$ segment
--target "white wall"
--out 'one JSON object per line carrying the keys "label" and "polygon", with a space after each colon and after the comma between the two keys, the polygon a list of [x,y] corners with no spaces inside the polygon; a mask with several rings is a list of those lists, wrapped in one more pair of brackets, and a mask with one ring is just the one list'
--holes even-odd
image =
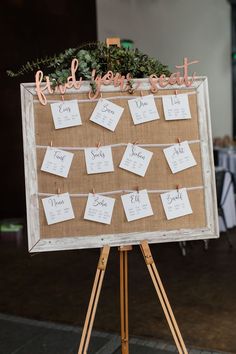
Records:
{"label": "white wall", "polygon": [[232,135],[232,109],[231,68],[230,5],[227,0],[97,0],[98,39],[103,41],[108,37],[116,36],[122,38],[128,38],[134,40],[135,46],[144,52],[159,59],[164,64],[168,64],[170,71],[175,71],[175,65],[182,64],[183,57],[187,57],[191,60],[199,59],[200,63],[191,67],[189,72],[196,71],[199,76],[206,75],[209,81],[210,101],[213,136],[222,136],[226,134]]}

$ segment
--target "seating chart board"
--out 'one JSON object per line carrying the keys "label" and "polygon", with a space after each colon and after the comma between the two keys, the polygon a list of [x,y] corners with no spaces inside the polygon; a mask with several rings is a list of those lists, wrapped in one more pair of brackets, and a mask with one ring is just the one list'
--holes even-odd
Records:
{"label": "seating chart board", "polygon": [[158,88],[157,92],[151,93],[148,79],[133,80],[140,84],[133,94],[110,85],[102,86],[100,99],[88,99],[89,82],[84,82],[79,90],[70,89],[64,95],[45,93],[47,100],[46,106],[40,103],[35,91],[35,83],[21,84],[21,92],[25,169],[29,252],[34,252],[101,247],[107,244],[111,246],[138,244],[143,240],[153,243],[203,239],[219,237],[215,183],[207,77],[197,77],[190,87],[169,84],[164,88]]}

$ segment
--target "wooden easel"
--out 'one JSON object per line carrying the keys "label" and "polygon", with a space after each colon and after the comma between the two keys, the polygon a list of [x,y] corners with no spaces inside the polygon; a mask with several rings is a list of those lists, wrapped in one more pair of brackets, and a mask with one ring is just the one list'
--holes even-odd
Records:
{"label": "wooden easel", "polygon": [[[140,247],[152,280],[167,321],[174,340],[179,353],[184,354],[188,353],[183,340],[169,302],[154,261],[147,241],[142,241]],[[88,347],[98,302],[104,276],[108,259],[110,248],[109,246],[104,246],[101,251],[93,286],[82,334],[78,354],[87,354]],[[129,354],[129,343],[128,320],[128,252],[132,250],[132,246],[124,246],[119,248],[120,254],[120,305],[121,327],[121,354]]]}
{"label": "wooden easel", "polygon": [[[139,244],[152,280],[169,326],[174,340],[179,353],[184,354],[188,353],[181,335],[162,283],[151,253],[148,243],[144,241]],[[91,295],[81,339],[78,354],[87,354],[88,347],[98,302],[108,259],[110,248],[109,246],[104,246],[101,251]],[[120,306],[121,328],[121,350],[122,354],[129,354],[129,342],[128,319],[128,252],[132,250],[132,246],[124,246],[119,247],[120,255]],[[106,43],[107,47],[112,46],[116,46],[120,47],[120,38],[107,38]]]}

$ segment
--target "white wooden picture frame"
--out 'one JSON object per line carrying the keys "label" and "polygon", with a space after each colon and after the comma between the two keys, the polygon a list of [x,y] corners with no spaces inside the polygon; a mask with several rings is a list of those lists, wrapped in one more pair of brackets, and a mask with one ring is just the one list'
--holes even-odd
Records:
{"label": "white wooden picture frame", "polygon": [[[139,244],[142,240],[146,240],[150,243],[173,242],[214,238],[219,237],[218,217],[217,208],[214,165],[212,149],[212,144],[211,125],[207,77],[197,77],[191,87],[187,88],[195,91],[197,103],[197,115],[199,131],[199,140],[201,159],[201,170],[203,181],[202,189],[204,194],[204,202],[202,206],[205,216],[206,224],[198,228],[184,227],[171,230],[170,229],[154,230],[150,232],[140,231],[134,227],[133,231],[127,233],[119,232],[110,234],[76,235],[60,235],[52,237],[42,237],[40,214],[41,202],[39,196],[40,192],[38,182],[39,169],[37,162],[37,149],[35,119],[35,106],[38,102],[34,83],[25,83],[21,84],[22,119],[23,129],[24,157],[27,213],[28,243],[30,252],[37,252],[89,248],[102,247],[107,244],[110,246],[132,245]],[[140,85],[134,96],[140,94],[140,91],[149,93],[150,85],[148,79],[137,79]],[[80,93],[88,93],[90,89],[90,83],[85,81],[79,91],[74,89],[68,90],[67,95],[72,95]],[[178,90],[178,92],[184,92],[187,87],[175,85],[169,85],[163,89],[161,87],[156,94],[161,96],[162,90]],[[108,93],[119,94],[119,88],[108,85],[102,87],[102,92],[104,96]],[[50,94],[46,94],[50,99]],[[134,98],[130,95],[130,99]]]}

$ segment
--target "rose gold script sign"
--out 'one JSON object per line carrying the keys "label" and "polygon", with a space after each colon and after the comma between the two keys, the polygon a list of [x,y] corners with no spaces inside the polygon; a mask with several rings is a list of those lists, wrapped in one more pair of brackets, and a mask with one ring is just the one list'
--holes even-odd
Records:
{"label": "rose gold script sign", "polygon": [[[35,79],[36,91],[39,100],[41,104],[45,105],[47,104],[47,100],[46,96],[43,92],[47,92],[51,94],[58,92],[63,95],[66,91],[68,89],[74,88],[79,90],[83,82],[81,76],[79,80],[77,80],[75,75],[78,68],[78,59],[73,59],[71,63],[71,75],[67,79],[67,83],[59,85],[54,88],[53,89],[48,75],[45,78],[45,82],[43,81],[44,77],[43,72],[40,70],[36,72]],[[170,78],[163,74],[158,77],[154,74],[149,76],[150,88],[151,92],[154,93],[158,91],[158,85],[163,88],[169,85],[184,85],[187,87],[191,86],[195,79],[196,74],[195,71],[189,79],[188,68],[191,64],[198,64],[198,60],[190,62],[189,63],[188,58],[184,58],[183,65],[176,66],[177,69],[183,69],[183,73],[181,76],[181,72],[175,72],[170,75]],[[96,71],[94,69],[92,72],[92,80],[96,86],[96,91],[94,94],[92,90],[89,93],[89,98],[93,99],[97,98],[100,92],[102,85],[112,85],[115,87],[120,87],[120,91],[128,91],[131,87],[129,82],[133,79],[129,73],[125,76],[118,73],[114,74],[112,71],[108,71],[104,76],[96,75]],[[132,90],[135,91],[138,87],[140,83],[135,83],[136,86],[132,85]]]}

